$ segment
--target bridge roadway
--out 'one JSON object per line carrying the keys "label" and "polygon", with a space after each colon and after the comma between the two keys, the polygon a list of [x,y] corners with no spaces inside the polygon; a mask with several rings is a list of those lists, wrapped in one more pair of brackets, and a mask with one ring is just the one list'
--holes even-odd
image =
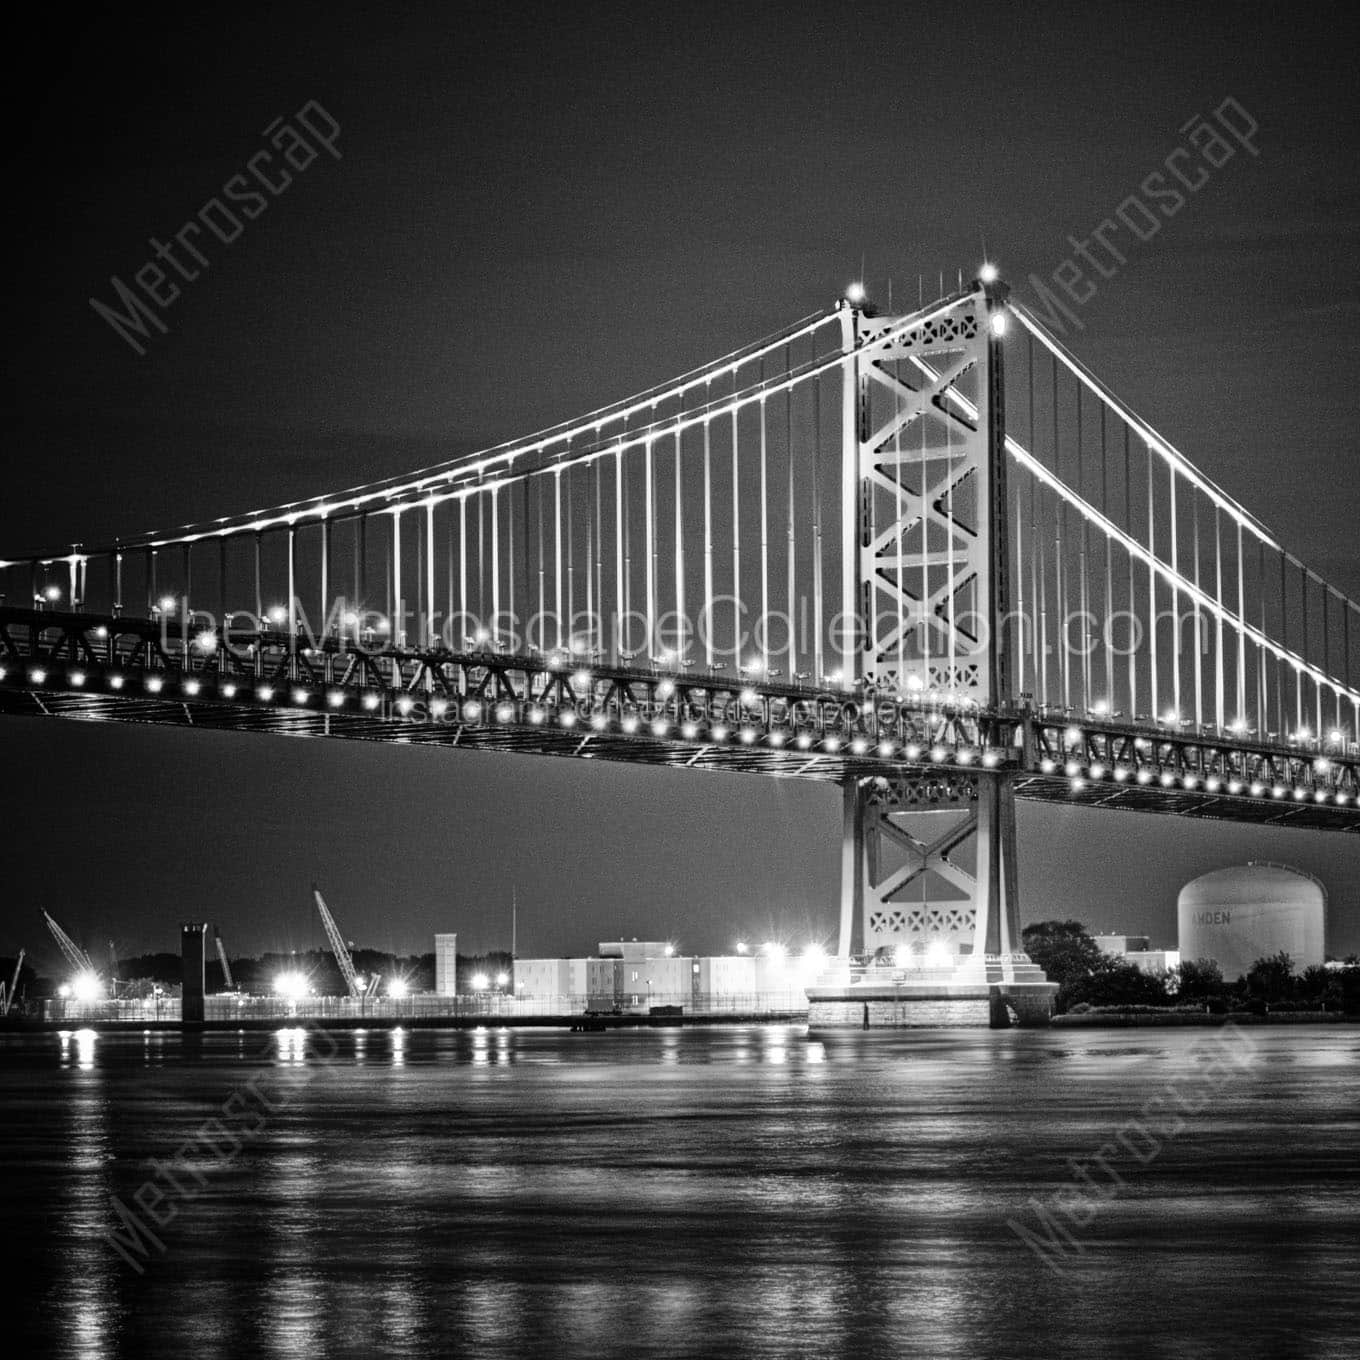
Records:
{"label": "bridge roadway", "polygon": [[154,620],[0,607],[0,713],[480,749],[835,781],[856,777],[902,781],[905,792],[925,779],[938,798],[969,799],[978,769],[1011,773],[1017,797],[1040,801],[1323,830],[1360,832],[1360,747],[1348,740],[1294,742],[1015,706],[984,710],[932,696],[779,684],[767,678],[600,665],[561,653],[524,656],[485,651],[366,649],[332,636],[311,646],[282,632],[235,633],[233,648],[205,647]]}

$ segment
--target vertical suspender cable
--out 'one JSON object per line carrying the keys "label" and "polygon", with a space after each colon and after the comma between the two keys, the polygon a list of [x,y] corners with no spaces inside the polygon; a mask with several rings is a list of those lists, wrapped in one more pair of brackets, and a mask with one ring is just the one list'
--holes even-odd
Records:
{"label": "vertical suspender cable", "polygon": [[[760,630],[761,658],[764,669],[768,671],[770,663],[769,576],[768,511],[768,447],[767,420],[768,416],[766,400],[763,394],[758,406],[759,419],[760,521],[761,583]],[[764,379],[764,362],[762,358],[760,377]]]}
{"label": "vertical suspender cable", "polygon": [[[788,672],[791,680],[795,677],[798,663],[797,656],[798,625],[800,618],[796,593],[796,542],[794,434],[792,385],[785,388],[786,453],[787,457],[787,521],[786,525],[787,545],[786,571],[787,587],[786,592],[788,639]],[[784,369],[787,374],[791,369],[791,346],[784,345]],[[814,684],[820,684],[820,675],[814,675]]]}

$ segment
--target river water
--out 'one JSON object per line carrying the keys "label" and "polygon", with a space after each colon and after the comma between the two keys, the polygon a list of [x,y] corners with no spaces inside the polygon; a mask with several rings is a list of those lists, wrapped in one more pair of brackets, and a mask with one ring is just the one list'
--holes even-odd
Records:
{"label": "river water", "polygon": [[3,1326],[7,1353],[67,1357],[677,1357],[1355,1357],[1360,1351],[1360,1031],[1355,1026],[1208,1030],[855,1033],[822,1044],[794,1025],[577,1034],[540,1030],[174,1035],[0,1037],[0,1168],[10,1297]]}

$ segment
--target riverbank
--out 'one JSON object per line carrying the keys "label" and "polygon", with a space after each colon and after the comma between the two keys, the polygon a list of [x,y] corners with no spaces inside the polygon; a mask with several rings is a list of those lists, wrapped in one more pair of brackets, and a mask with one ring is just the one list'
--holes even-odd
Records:
{"label": "riverbank", "polygon": [[1171,1010],[1156,1012],[1143,1009],[1110,1008],[1075,1014],[1066,1014],[1053,1017],[1051,1023],[1054,1028],[1073,1029],[1123,1027],[1174,1027],[1187,1026],[1216,1027],[1231,1023],[1237,1025],[1360,1024],[1360,1015],[1337,1012],[1281,1012],[1262,1015],[1246,1011],[1210,1013]]}
{"label": "riverbank", "polygon": [[0,1036],[89,1030],[98,1033],[183,1032],[194,1033],[225,1032],[271,1032],[286,1028],[306,1028],[342,1031],[416,1029],[471,1030],[493,1028],[550,1028],[587,1032],[620,1029],[800,1023],[807,1019],[807,1011],[762,1012],[685,1015],[584,1015],[580,1013],[539,1016],[494,1015],[390,1017],[279,1017],[268,1019],[209,1020],[199,1025],[183,1026],[179,1021],[35,1020],[9,1018],[0,1021]]}

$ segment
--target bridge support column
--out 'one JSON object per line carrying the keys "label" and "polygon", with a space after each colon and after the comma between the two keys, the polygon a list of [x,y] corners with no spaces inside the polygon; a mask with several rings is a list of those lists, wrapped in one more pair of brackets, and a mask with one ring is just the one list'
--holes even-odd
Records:
{"label": "bridge support column", "polygon": [[941,770],[890,778],[853,779],[844,784],[840,958],[809,990],[812,1028],[869,1027],[1047,1024],[1055,987],[1021,950],[1013,788],[1005,772]]}
{"label": "bridge support column", "polygon": [[182,980],[181,1025],[185,1027],[203,1026],[205,1018],[205,942],[206,924],[190,923],[182,925]]}

